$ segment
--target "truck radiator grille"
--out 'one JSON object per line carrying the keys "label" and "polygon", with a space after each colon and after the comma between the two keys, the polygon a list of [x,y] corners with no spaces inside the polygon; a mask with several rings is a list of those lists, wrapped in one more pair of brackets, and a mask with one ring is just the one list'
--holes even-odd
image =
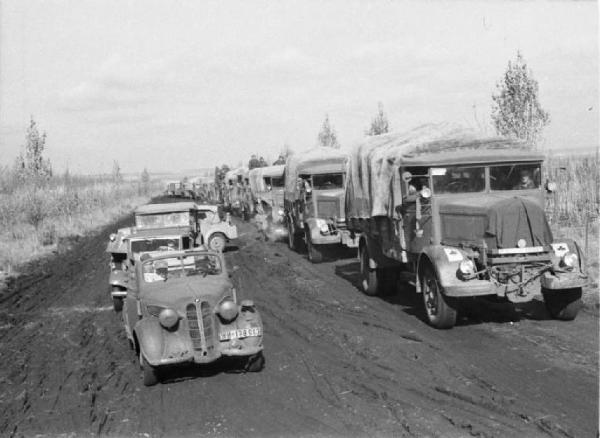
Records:
{"label": "truck radiator grille", "polygon": [[317,199],[317,217],[325,218],[330,219],[328,218],[333,218],[340,217],[340,205],[339,200],[335,199]]}

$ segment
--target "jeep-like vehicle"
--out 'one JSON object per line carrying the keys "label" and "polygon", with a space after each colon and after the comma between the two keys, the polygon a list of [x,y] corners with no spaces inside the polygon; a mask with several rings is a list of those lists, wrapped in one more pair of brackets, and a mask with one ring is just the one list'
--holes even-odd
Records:
{"label": "jeep-like vehicle", "polygon": [[238,237],[237,229],[236,225],[232,224],[231,217],[227,212],[224,219],[220,206],[208,204],[196,204],[197,216],[201,238],[201,243],[211,250],[219,252],[223,252],[227,243],[228,242]]}
{"label": "jeep-like vehicle", "polygon": [[110,260],[109,265],[110,269],[109,278],[109,289],[113,303],[114,310],[118,312],[122,309],[122,301],[126,294],[129,277],[127,261],[127,242],[125,239],[131,232],[131,227],[118,229],[117,233],[112,233],[109,237],[109,241],[106,250],[110,255]]}
{"label": "jeep-like vehicle", "polygon": [[137,208],[134,213],[135,219],[135,228],[139,230],[148,230],[165,229],[176,230],[182,233],[187,232],[194,242],[196,241],[199,231],[197,216],[197,205],[193,202],[177,202],[175,203],[153,204],[143,205]]}
{"label": "jeep-like vehicle", "polygon": [[[415,285],[417,292],[422,294],[426,317],[429,323],[436,328],[449,328],[455,325],[460,298],[485,296],[503,299],[516,303],[530,301],[540,290],[550,315],[560,319],[574,319],[579,309],[582,287],[586,282],[582,252],[576,242],[569,240],[554,240],[544,212],[544,192],[541,180],[544,157],[521,142],[505,138],[483,136],[452,125],[426,125],[404,134],[389,134],[373,137],[355,149],[350,169],[346,195],[346,215],[349,229],[360,234],[359,255],[363,291],[369,295],[395,288],[399,278]],[[552,189],[553,183],[548,183],[545,188]]]}
{"label": "jeep-like vehicle", "polygon": [[284,205],[283,201],[284,189],[284,165],[276,165],[272,166],[255,168],[249,171],[250,187],[256,213],[255,218],[259,228],[266,234],[273,235],[277,237],[281,237],[286,235],[287,231],[284,224]]}
{"label": "jeep-like vehicle", "polygon": [[136,352],[143,371],[143,383],[148,386],[156,384],[160,378],[160,371],[168,366],[189,363],[204,364],[214,362],[222,357],[238,358],[244,371],[258,372],[264,367],[263,346],[263,327],[260,315],[252,300],[239,300],[227,273],[225,261],[221,253],[196,249],[195,250],[168,252],[141,256],[130,285],[122,315],[127,339]]}
{"label": "jeep-like vehicle", "polygon": [[314,263],[322,262],[324,248],[334,245],[343,245],[355,248],[358,244],[358,237],[347,230],[344,209],[344,190],[348,155],[335,149],[319,147],[314,149],[288,157],[285,167],[284,211],[288,233],[288,244],[291,249],[298,249],[299,241],[303,236],[307,248],[309,260]]}

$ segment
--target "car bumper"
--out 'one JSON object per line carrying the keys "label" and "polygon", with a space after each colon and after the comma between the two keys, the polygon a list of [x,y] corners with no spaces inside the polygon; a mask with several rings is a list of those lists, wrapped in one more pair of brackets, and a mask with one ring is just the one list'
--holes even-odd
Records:
{"label": "car bumper", "polygon": [[164,357],[157,360],[146,357],[146,359],[150,365],[155,367],[190,363],[199,364],[205,364],[214,362],[223,357],[241,357],[254,355],[264,350],[262,346],[263,345],[240,348],[223,348],[212,354],[205,355],[198,352],[190,351],[185,351],[178,354],[172,354],[167,357]]}

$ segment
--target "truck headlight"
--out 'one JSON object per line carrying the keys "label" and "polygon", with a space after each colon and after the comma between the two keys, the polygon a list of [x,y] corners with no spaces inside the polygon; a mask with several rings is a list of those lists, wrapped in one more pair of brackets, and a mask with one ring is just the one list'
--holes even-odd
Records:
{"label": "truck headlight", "polygon": [[329,232],[329,227],[326,221],[322,219],[316,219],[316,225],[320,231],[321,234],[328,234]]}
{"label": "truck headlight", "polygon": [[283,216],[284,212],[283,209],[279,209],[278,211],[278,215],[281,216]]}
{"label": "truck headlight", "polygon": [[222,319],[226,322],[231,322],[237,317],[238,313],[238,307],[236,303],[231,300],[226,300],[221,302],[218,309],[218,313]]}
{"label": "truck headlight", "polygon": [[572,269],[578,266],[578,255],[572,252],[568,252],[562,257],[561,264],[561,265],[569,269]]}
{"label": "truck headlight", "polygon": [[160,312],[158,317],[160,323],[164,328],[168,329],[172,328],[178,323],[179,317],[177,313],[174,309],[168,308],[163,308]]}
{"label": "truck headlight", "polygon": [[459,264],[458,270],[459,274],[462,279],[466,279],[472,277],[475,273],[475,266],[474,262],[470,259],[463,259]]}

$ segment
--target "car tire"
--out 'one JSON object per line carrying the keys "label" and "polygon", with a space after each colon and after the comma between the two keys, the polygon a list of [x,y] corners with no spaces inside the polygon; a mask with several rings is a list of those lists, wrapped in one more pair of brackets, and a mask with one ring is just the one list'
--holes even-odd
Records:
{"label": "car tire", "polygon": [[323,262],[323,255],[322,250],[318,248],[318,246],[312,243],[309,229],[305,233],[305,237],[306,241],[308,258],[311,263],[316,264]]}
{"label": "car tire", "polygon": [[425,266],[420,275],[421,287],[424,305],[425,315],[430,325],[439,329],[448,329],[453,327],[456,323],[457,315],[457,311],[451,304],[451,300],[444,296],[443,291],[438,281],[436,274],[431,266]]}
{"label": "car tire", "polygon": [[226,239],[224,235],[220,233],[216,233],[212,235],[211,235],[207,243],[209,249],[218,252],[223,252],[225,248],[226,244]]}
{"label": "car tire", "polygon": [[117,297],[112,297],[114,311],[118,313],[122,311],[123,309],[123,298]]}
{"label": "car tire", "polygon": [[140,361],[142,369],[143,375],[143,382],[145,386],[152,386],[158,383],[159,379],[158,372],[157,368],[150,365],[140,352]]}
{"label": "car tire", "polygon": [[554,290],[542,288],[542,297],[543,295],[545,305],[552,318],[560,320],[574,320],[582,306],[581,298],[582,294],[582,288],[574,288],[562,290]]}
{"label": "car tire", "polygon": [[379,281],[377,273],[377,269],[371,269],[369,266],[369,254],[366,246],[363,246],[360,250],[360,262],[361,284],[362,289],[365,294],[370,296],[374,296],[378,294],[379,288]]}
{"label": "car tire", "polygon": [[265,359],[263,353],[259,351],[259,353],[248,357],[244,369],[247,372],[258,372],[262,371],[265,365]]}

